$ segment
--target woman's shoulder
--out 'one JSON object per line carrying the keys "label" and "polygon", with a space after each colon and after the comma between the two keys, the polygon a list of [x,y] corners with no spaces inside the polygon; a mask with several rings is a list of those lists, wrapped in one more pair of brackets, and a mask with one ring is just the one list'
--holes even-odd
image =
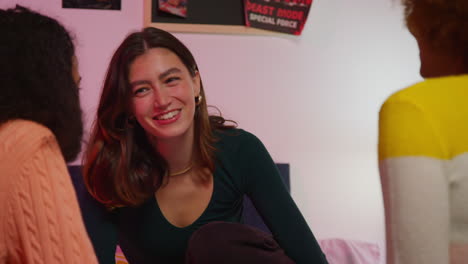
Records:
{"label": "woman's shoulder", "polygon": [[224,143],[239,144],[248,141],[258,140],[258,138],[252,133],[248,131],[241,128],[228,128],[224,129],[219,129],[214,132],[215,136],[218,140],[219,141]]}
{"label": "woman's shoulder", "polygon": [[1,136],[2,138],[6,137],[16,143],[21,144],[30,143],[44,140],[54,136],[50,129],[41,124],[33,121],[20,119],[15,119],[5,123],[0,126]]}
{"label": "woman's shoulder", "polygon": [[257,136],[250,132],[246,130],[239,128],[228,128],[226,129],[216,130],[214,134],[216,139],[216,148],[223,152],[225,151],[229,153],[237,153],[241,151],[243,152],[250,149],[256,149],[262,145],[262,143]]}
{"label": "woman's shoulder", "polygon": [[12,120],[5,123],[0,126],[0,144],[2,144],[1,152],[6,152],[0,155],[7,154],[10,156],[19,155],[22,156],[33,153],[42,145],[46,142],[55,140],[55,138],[51,131],[46,127],[38,123],[32,121],[18,119],[16,120]]}
{"label": "woman's shoulder", "polygon": [[463,95],[466,95],[466,87],[468,84],[468,75],[459,75],[457,76],[450,76],[434,78],[430,78],[407,87],[396,92],[387,98],[386,104],[398,102],[414,103],[419,105],[427,103],[438,102],[444,98],[449,97],[451,101],[460,97],[464,99]]}

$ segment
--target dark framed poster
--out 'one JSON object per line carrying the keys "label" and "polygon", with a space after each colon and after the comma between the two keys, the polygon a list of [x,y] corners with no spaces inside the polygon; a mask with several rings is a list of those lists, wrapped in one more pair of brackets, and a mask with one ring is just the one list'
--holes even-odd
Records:
{"label": "dark framed poster", "polygon": [[121,10],[121,0],[62,0],[62,8],[67,8],[88,9],[93,9],[114,10]]}
{"label": "dark framed poster", "polygon": [[[244,0],[188,0],[169,3],[168,0],[145,0],[144,9],[144,25],[160,28],[167,31],[174,32],[214,33],[229,34],[247,34],[270,35],[278,35],[278,32],[276,32],[245,26],[245,19]],[[171,9],[166,8],[163,4],[171,4]],[[179,8],[180,12],[176,9]]]}

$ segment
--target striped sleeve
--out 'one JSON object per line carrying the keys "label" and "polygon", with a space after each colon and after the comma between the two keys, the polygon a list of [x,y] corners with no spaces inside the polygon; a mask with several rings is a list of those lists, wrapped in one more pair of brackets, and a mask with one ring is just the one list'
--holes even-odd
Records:
{"label": "striped sleeve", "polygon": [[384,104],[380,112],[379,121],[379,160],[393,157],[410,156],[420,156],[433,157],[439,159],[447,159],[447,152],[441,140],[441,137],[433,126],[430,117],[425,115],[421,109],[416,105],[405,101],[391,101]]}
{"label": "striped sleeve", "polygon": [[387,264],[423,263],[428,264],[449,264],[449,229],[450,225],[449,190],[448,181],[445,176],[444,167],[447,157],[446,152],[440,138],[429,117],[424,114],[417,105],[402,101],[391,101],[385,103],[380,111],[379,128],[379,165],[385,208],[387,247]]}

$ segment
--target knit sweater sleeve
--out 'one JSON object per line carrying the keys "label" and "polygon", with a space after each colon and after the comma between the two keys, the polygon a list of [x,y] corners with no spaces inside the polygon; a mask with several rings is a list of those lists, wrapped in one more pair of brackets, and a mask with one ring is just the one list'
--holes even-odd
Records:
{"label": "knit sweater sleeve", "polygon": [[387,252],[387,263],[392,264],[416,263],[435,264],[449,264],[450,197],[449,182],[445,174],[446,151],[441,139],[433,125],[431,118],[416,104],[406,100],[389,100],[381,107],[379,123],[379,167],[385,208]]}
{"label": "knit sweater sleeve", "polygon": [[55,138],[52,136],[44,139],[39,148],[20,165],[18,176],[11,188],[6,208],[11,216],[6,222],[10,244],[7,245],[10,257],[12,263],[46,263],[50,264],[57,263],[97,263],[96,257],[82,221],[80,210],[76,198],[75,192],[68,174],[66,166]]}
{"label": "knit sweater sleeve", "polygon": [[249,196],[265,222],[272,232],[275,239],[284,250],[288,256],[298,264],[308,263],[323,264],[328,263],[317,241],[305,220],[286,188],[279,172],[274,162],[266,149],[260,140],[246,131],[241,140],[239,151],[237,155],[238,159],[238,164],[242,168],[241,173],[244,180],[244,184],[247,195]]}

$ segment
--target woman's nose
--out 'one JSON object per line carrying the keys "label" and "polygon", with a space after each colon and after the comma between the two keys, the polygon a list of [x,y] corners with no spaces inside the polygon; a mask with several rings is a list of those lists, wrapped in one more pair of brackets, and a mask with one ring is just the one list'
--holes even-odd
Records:
{"label": "woman's nose", "polygon": [[170,97],[164,89],[158,89],[158,90],[155,94],[154,99],[154,103],[155,107],[162,108],[166,108],[170,105],[171,101],[171,99]]}

